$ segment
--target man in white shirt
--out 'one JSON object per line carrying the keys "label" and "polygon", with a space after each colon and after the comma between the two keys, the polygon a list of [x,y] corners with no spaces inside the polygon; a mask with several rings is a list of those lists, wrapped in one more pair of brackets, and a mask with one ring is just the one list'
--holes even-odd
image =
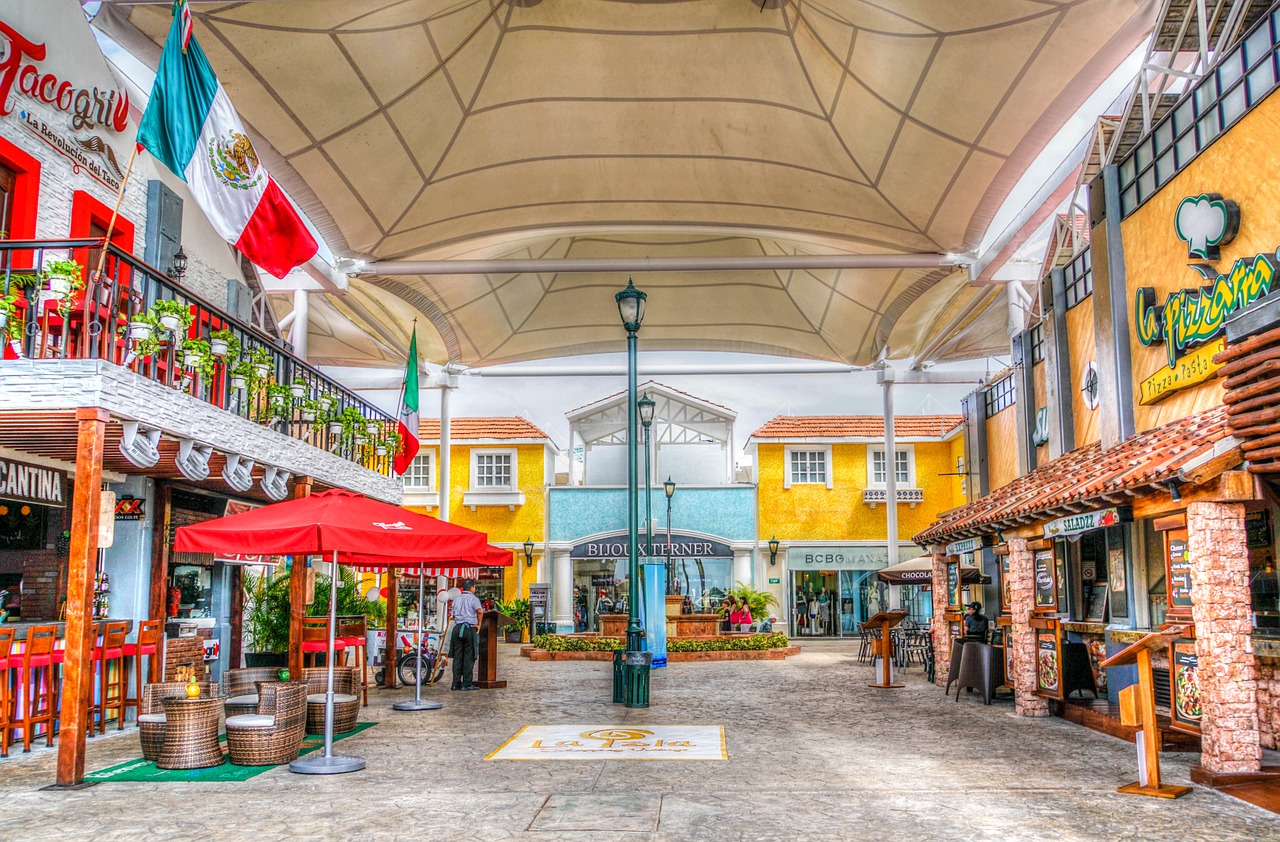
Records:
{"label": "man in white shirt", "polygon": [[473,672],[477,649],[477,629],[482,607],[480,601],[472,592],[473,583],[465,580],[460,587],[461,593],[452,603],[454,623],[450,644],[450,652],[452,664],[452,679],[451,690],[473,690],[480,689],[473,684]]}

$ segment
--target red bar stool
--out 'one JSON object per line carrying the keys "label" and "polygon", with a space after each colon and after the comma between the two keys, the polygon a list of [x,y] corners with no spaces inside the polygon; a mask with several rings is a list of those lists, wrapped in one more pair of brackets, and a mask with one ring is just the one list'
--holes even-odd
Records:
{"label": "red bar stool", "polygon": [[63,652],[55,649],[58,626],[29,626],[22,653],[17,684],[23,704],[20,716],[15,714],[12,728],[22,731],[24,753],[29,751],[36,726],[43,725],[47,746],[52,746],[54,729],[57,721],[57,667],[63,662]]}
{"label": "red bar stool", "polygon": [[[123,652],[125,659],[132,659],[134,680],[133,685],[133,695],[128,695],[128,681],[126,677],[126,691],[118,729],[123,728],[125,714],[129,708],[133,708],[136,716],[146,684],[155,681],[158,676],[158,666],[162,663],[163,623],[157,620],[146,620],[139,623],[136,643],[124,643]],[[147,681],[143,680],[143,657],[148,657]],[[126,674],[128,669],[126,660]]]}
{"label": "red bar stool", "polygon": [[[329,622],[327,617],[306,617],[303,624],[301,649],[302,649],[304,665],[315,665],[315,655],[330,652],[331,646],[329,639]],[[332,651],[336,654],[345,654],[345,648],[340,640],[335,638],[332,644]],[[341,658],[335,659],[335,665],[341,664]],[[310,663],[307,656],[311,656]]]}
{"label": "red bar stool", "polygon": [[7,757],[12,734],[13,699],[11,697],[11,681],[10,668],[16,664],[16,660],[12,655],[12,647],[15,636],[15,629],[0,627],[0,757]]}
{"label": "red bar stool", "polygon": [[114,709],[122,727],[127,680],[127,675],[123,661],[125,640],[129,623],[125,621],[107,621],[100,624],[101,637],[98,646],[91,651],[91,660],[94,664],[97,681],[97,700],[92,707],[88,730],[91,737],[94,729],[94,716],[97,716],[97,729],[99,734],[105,733],[105,723],[108,712]]}
{"label": "red bar stool", "polygon": [[367,632],[366,621],[364,617],[349,617],[344,619],[340,618],[338,627],[339,641],[344,648],[353,648],[355,652],[355,665],[358,671],[364,706],[368,704],[366,659],[367,653]]}

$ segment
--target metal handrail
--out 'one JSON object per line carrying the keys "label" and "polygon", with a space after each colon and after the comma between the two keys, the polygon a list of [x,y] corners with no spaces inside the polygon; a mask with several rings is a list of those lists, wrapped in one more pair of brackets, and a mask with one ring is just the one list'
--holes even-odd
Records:
{"label": "metal handrail", "polygon": [[[385,475],[390,473],[391,454],[378,455],[376,442],[395,429],[395,419],[293,354],[283,342],[214,306],[162,272],[110,243],[100,276],[95,270],[103,238],[69,238],[54,240],[0,240],[0,297],[10,295],[15,275],[42,276],[46,261],[66,255],[88,268],[81,276],[86,286],[67,303],[33,287],[17,290],[14,318],[21,318],[20,339],[9,342],[9,352],[27,358],[96,359],[122,366],[150,379],[183,391],[214,406],[346,458]],[[139,315],[150,313],[157,301],[181,301],[192,318],[189,329],[175,331],[158,328],[146,339],[138,341],[130,337],[129,326]],[[213,330],[229,330],[241,347],[241,359],[216,358],[211,365],[190,364],[178,349],[192,340],[208,341]],[[331,425],[346,413],[346,425],[340,430]],[[252,368],[250,353],[262,361],[263,369]],[[241,385],[238,368],[249,372]],[[288,389],[292,386],[303,394],[295,398]]]}

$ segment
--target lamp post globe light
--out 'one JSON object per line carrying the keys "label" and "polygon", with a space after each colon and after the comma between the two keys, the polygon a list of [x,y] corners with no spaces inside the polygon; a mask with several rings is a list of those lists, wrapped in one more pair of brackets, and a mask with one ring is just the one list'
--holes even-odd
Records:
{"label": "lamp post globe light", "polygon": [[527,567],[532,567],[533,563],[533,559],[532,554],[533,554],[534,544],[530,538],[527,538],[523,545],[523,549]]}
{"label": "lamp post globe light", "polygon": [[770,554],[770,565],[775,567],[777,554],[779,551],[780,543],[775,535],[768,543]]}
{"label": "lamp post globe light", "polygon": [[646,294],[636,289],[629,277],[627,287],[614,295],[623,326],[627,333],[628,382],[626,444],[628,455],[628,618],[624,675],[624,702],[627,707],[648,706],[648,669],[640,655],[644,633],[639,621],[638,605],[639,587],[637,469],[635,438],[637,427],[637,335],[644,318]]}
{"label": "lamp post globe light", "polygon": [[675,592],[674,583],[674,573],[671,563],[671,515],[672,499],[677,485],[670,477],[663,483],[663,487],[667,503],[667,516],[666,521],[667,527],[666,556],[667,582],[666,594],[670,595]]}
{"label": "lamp post globe light", "polygon": [[645,478],[645,519],[646,561],[652,561],[653,552],[652,537],[650,467],[650,429],[653,421],[656,404],[646,393],[637,402],[637,409],[644,432],[644,439],[643,443],[645,454],[644,474]]}

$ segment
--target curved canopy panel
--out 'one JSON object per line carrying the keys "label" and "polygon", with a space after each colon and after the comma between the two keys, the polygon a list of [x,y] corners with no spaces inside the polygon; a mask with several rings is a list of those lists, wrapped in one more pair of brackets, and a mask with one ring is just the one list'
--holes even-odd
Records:
{"label": "curved canopy panel", "polygon": [[[658,3],[617,0],[281,0],[195,4],[196,33],[225,86],[262,145],[261,155],[339,255],[375,261],[520,256],[962,253],[975,249],[999,205],[1047,140],[1151,29],[1154,0],[824,0],[694,0]],[[914,269],[826,272],[715,272],[637,277],[653,303],[643,331],[646,347],[756,351],[857,363],[914,353],[933,339],[889,344],[895,321],[947,273]],[[342,312],[362,329],[366,315],[405,324],[416,316],[437,326],[436,352],[471,365],[620,349],[624,340],[611,299],[626,280],[612,275],[373,276],[352,285],[363,305]],[[98,24],[139,54],[155,56],[169,24],[167,6],[107,6]],[[935,302],[935,317],[952,302],[945,296]]]}

